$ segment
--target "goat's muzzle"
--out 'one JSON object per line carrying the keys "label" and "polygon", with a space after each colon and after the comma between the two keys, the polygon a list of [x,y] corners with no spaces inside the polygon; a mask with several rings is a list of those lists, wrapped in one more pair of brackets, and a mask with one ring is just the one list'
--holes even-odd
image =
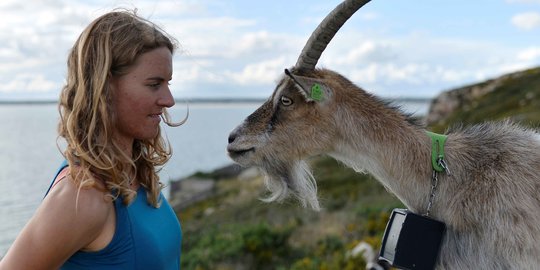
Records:
{"label": "goat's muzzle", "polygon": [[238,129],[236,129],[229,134],[228,140],[227,151],[230,158],[241,165],[249,165],[249,154],[254,152],[255,148],[252,144],[246,144],[240,142],[238,133]]}

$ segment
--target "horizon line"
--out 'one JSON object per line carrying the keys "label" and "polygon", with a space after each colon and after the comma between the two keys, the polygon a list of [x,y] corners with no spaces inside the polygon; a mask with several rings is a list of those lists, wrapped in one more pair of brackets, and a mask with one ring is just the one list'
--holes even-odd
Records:
{"label": "horizon line", "polygon": [[[246,98],[228,97],[206,98],[204,97],[196,97],[192,98],[175,98],[175,102],[202,103],[264,103],[268,98],[248,97]],[[0,105],[12,105],[53,104],[57,104],[59,100],[47,99],[0,99]],[[380,97],[384,100],[402,101],[417,102],[426,102],[431,100],[434,98],[426,97]]]}

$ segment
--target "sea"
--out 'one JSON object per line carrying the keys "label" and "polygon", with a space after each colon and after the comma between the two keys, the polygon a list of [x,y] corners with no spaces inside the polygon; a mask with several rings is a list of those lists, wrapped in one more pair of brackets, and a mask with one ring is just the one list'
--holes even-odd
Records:
{"label": "sea", "polygon": [[[59,117],[57,105],[52,103],[12,104],[0,104],[0,220],[0,258],[6,253],[16,237],[38,207],[58,167],[63,160],[60,150],[63,142],[57,135],[57,125]],[[228,135],[241,121],[262,104],[262,101],[238,102],[232,101],[222,102],[212,101],[184,102],[180,101],[169,111],[175,121],[183,119],[189,110],[189,120],[181,127],[172,128],[164,125],[163,130],[169,141],[173,152],[172,157],[160,173],[161,180],[166,186],[170,181],[180,179],[199,171],[207,172],[211,170],[232,164],[226,153]],[[403,111],[418,116],[426,115],[430,100],[416,99],[414,100],[395,100],[394,104],[399,105]],[[168,188],[162,191],[167,198]]]}

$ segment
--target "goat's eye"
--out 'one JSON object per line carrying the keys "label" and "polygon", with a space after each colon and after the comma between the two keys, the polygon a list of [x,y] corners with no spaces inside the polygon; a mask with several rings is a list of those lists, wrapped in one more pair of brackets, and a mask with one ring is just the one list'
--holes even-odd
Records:
{"label": "goat's eye", "polygon": [[281,103],[285,106],[289,106],[293,104],[293,103],[292,99],[289,98],[285,96],[282,96],[280,102],[281,100]]}

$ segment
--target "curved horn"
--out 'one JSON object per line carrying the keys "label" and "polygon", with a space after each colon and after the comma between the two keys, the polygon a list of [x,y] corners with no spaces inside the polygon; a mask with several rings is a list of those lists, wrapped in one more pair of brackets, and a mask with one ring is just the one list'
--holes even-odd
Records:
{"label": "curved horn", "polygon": [[330,12],[318,26],[311,35],[304,47],[296,63],[295,67],[298,68],[313,70],[315,67],[323,51],[340,28],[357,10],[370,1],[371,0],[345,0]]}

